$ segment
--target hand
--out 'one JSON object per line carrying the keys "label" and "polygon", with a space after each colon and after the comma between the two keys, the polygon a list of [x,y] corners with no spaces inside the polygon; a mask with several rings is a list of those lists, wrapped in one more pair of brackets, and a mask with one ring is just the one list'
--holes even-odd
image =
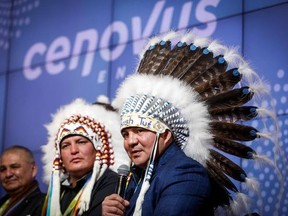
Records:
{"label": "hand", "polygon": [[108,196],[107,196],[102,203],[102,216],[110,216],[114,215],[123,216],[126,208],[129,204],[129,202],[117,194],[113,194]]}

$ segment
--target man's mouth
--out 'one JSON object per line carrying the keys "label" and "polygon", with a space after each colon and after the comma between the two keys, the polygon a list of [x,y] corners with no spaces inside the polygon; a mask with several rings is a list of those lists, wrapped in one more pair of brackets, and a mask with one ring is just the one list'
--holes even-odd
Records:
{"label": "man's mouth", "polygon": [[81,161],[83,159],[81,158],[74,158],[69,162],[73,163],[77,163]]}
{"label": "man's mouth", "polygon": [[17,180],[15,179],[8,179],[10,180],[6,180],[3,182],[7,185],[15,183]]}
{"label": "man's mouth", "polygon": [[135,157],[135,156],[139,156],[141,154],[142,150],[138,149],[134,150],[131,151],[131,155]]}

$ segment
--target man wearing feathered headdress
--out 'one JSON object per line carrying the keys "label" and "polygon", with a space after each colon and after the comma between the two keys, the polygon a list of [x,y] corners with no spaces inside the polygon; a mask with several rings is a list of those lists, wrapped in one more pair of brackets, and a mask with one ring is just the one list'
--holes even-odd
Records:
{"label": "man wearing feathered headdress", "polygon": [[[135,211],[136,215],[152,215],[188,215],[192,212],[196,215],[213,215],[213,207],[211,201],[211,186],[207,172],[201,164],[185,155],[184,153],[176,143],[172,133],[167,127],[159,121],[149,118],[144,115],[137,116],[129,116],[129,121],[135,123],[123,125],[121,130],[124,141],[124,145],[127,152],[133,163],[132,171],[129,177],[129,185],[127,189],[125,198],[130,201],[129,205],[126,205],[125,214],[130,216]],[[145,202],[143,203],[145,197]]]}
{"label": "man wearing feathered headdress", "polygon": [[[121,197],[115,194],[106,197],[102,204],[103,215],[165,215],[241,215],[249,213],[248,197],[237,188],[230,178],[244,183],[252,189],[257,191],[258,182],[248,177],[244,170],[230,159],[224,156],[224,152],[237,157],[248,159],[263,159],[252,148],[243,143],[258,138],[270,138],[267,134],[259,132],[256,128],[242,124],[246,121],[258,116],[271,114],[266,109],[244,104],[250,101],[255,93],[264,93],[265,88],[260,81],[252,84],[253,78],[259,78],[239,54],[215,41],[204,38],[195,37],[191,34],[184,34],[172,48],[172,40],[178,37],[179,33],[171,32],[164,36],[154,37],[144,51],[136,72],[125,80],[118,90],[114,104],[120,111],[121,121],[121,132],[124,139],[124,147],[132,162],[131,169],[125,195]],[[242,84],[243,79],[246,84],[236,89],[236,84]]]}
{"label": "man wearing feathered headdress", "polygon": [[53,117],[53,121],[46,126],[49,134],[48,144],[42,147],[44,153],[43,160],[45,167],[46,181],[50,183],[42,215],[52,216],[65,215],[101,215],[101,203],[106,196],[115,192],[118,176],[114,171],[121,164],[129,163],[120,142],[121,136],[118,129],[119,125],[118,116],[110,107],[104,103],[89,104],[82,99],[78,98],[68,105],[61,107]]}

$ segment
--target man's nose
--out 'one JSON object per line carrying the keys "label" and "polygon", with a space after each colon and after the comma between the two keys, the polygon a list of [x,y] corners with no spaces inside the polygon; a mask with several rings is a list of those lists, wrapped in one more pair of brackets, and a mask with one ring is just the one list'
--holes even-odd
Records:
{"label": "man's nose", "polygon": [[71,154],[75,154],[79,152],[79,149],[77,144],[75,143],[71,144],[70,150],[71,152]]}
{"label": "man's nose", "polygon": [[14,175],[11,169],[9,168],[7,168],[5,173],[5,177],[8,178],[9,178]]}
{"label": "man's nose", "polygon": [[137,145],[138,141],[137,135],[134,133],[129,133],[127,141],[128,141],[128,145],[134,146],[132,145]]}

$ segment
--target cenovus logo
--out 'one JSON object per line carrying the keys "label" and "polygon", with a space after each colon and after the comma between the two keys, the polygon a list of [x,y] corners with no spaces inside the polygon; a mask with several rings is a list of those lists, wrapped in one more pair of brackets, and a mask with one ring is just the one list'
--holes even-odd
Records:
{"label": "cenovus logo", "polygon": [[[178,18],[173,12],[176,6],[167,6],[165,1],[160,1],[156,2],[152,9],[148,19],[144,21],[140,16],[131,17],[131,26],[120,20],[116,20],[106,27],[101,34],[97,29],[93,28],[86,29],[75,33],[75,40],[71,41],[67,36],[61,36],[57,37],[49,44],[42,42],[36,42],[28,49],[24,57],[23,64],[23,72],[26,79],[30,80],[34,80],[40,77],[43,71],[51,75],[56,75],[66,70],[72,70],[79,69],[79,62],[80,57],[84,58],[82,69],[80,69],[82,78],[91,74],[95,51],[98,48],[101,59],[107,62],[114,61],[122,55],[125,50],[128,41],[132,41],[132,49],[134,55],[138,54],[142,49],[146,38],[152,35],[154,29],[160,24],[160,34],[176,28],[181,29],[188,28],[195,19],[199,23],[206,23],[206,25],[200,27],[194,26],[190,31],[200,35],[210,36],[215,30],[217,25],[216,16],[206,9],[211,6],[215,7],[219,4],[220,0],[211,0],[209,1],[199,1],[197,4],[192,1],[187,1],[181,5],[177,5],[177,9],[180,9],[180,13],[177,13]],[[109,44],[113,35],[117,35],[118,40],[116,46],[111,47]],[[46,62],[44,66],[36,65],[32,63],[35,58],[40,59],[44,62]],[[172,20],[178,20],[178,26],[171,26]],[[193,20],[190,20],[191,14],[193,7],[195,12]],[[123,68],[118,68],[119,73],[123,73]],[[144,42],[139,44],[139,40]]]}

